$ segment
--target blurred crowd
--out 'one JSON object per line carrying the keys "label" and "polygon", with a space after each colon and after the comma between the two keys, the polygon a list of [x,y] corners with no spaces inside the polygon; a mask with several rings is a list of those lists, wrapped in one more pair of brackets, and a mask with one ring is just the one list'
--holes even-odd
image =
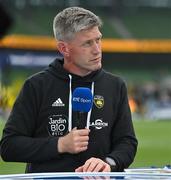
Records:
{"label": "blurred crowd", "polygon": [[155,119],[161,119],[159,118],[166,119],[171,119],[171,77],[166,77],[168,78],[165,78],[159,82],[154,82],[156,81],[151,82],[147,82],[143,84],[135,84],[130,88],[129,89],[129,100],[132,113],[139,116],[140,117]]}

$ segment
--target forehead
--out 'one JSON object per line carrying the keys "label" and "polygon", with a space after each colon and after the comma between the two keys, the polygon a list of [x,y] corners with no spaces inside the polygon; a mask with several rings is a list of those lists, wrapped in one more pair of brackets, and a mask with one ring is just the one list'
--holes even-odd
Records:
{"label": "forehead", "polygon": [[98,38],[102,36],[102,35],[98,27],[96,26],[94,27],[89,29],[83,30],[79,32],[76,33],[74,39],[72,40],[76,40],[83,41],[89,40],[93,39],[91,40]]}

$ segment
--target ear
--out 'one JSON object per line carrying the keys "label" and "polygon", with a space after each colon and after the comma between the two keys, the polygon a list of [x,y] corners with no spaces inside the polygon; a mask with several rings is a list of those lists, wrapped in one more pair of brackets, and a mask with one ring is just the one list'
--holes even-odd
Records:
{"label": "ear", "polygon": [[63,56],[69,56],[69,51],[67,43],[63,41],[58,41],[58,49],[61,54],[63,54]]}

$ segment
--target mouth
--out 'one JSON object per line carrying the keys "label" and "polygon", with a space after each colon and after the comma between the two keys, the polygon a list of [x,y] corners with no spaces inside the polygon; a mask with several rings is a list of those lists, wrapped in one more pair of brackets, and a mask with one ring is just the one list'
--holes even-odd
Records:
{"label": "mouth", "polygon": [[101,61],[101,57],[98,57],[91,60],[93,62],[97,62]]}

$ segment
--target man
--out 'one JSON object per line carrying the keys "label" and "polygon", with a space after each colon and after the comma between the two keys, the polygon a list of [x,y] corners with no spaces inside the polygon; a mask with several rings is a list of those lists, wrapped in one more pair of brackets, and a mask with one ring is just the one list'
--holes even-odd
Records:
{"label": "man", "polygon": [[[137,149],[137,142],[133,128],[125,84],[121,79],[103,70],[101,62],[102,57],[101,44],[102,35],[99,29],[101,26],[101,20],[96,15],[89,11],[78,7],[71,7],[65,9],[55,17],[53,26],[56,39],[58,43],[58,49],[63,55],[63,60],[56,60],[45,70],[27,79],[15,103],[12,111],[3,132],[3,137],[1,141],[1,156],[6,161],[12,161],[27,162],[27,167],[26,172],[100,172],[122,171],[132,163]],[[84,128],[79,130],[76,126],[76,113],[72,112],[71,103],[72,91],[78,87],[87,87],[91,89],[94,95],[94,102],[90,115],[84,114],[85,120],[80,122]],[[90,121],[88,126],[86,126],[88,121]]]}

